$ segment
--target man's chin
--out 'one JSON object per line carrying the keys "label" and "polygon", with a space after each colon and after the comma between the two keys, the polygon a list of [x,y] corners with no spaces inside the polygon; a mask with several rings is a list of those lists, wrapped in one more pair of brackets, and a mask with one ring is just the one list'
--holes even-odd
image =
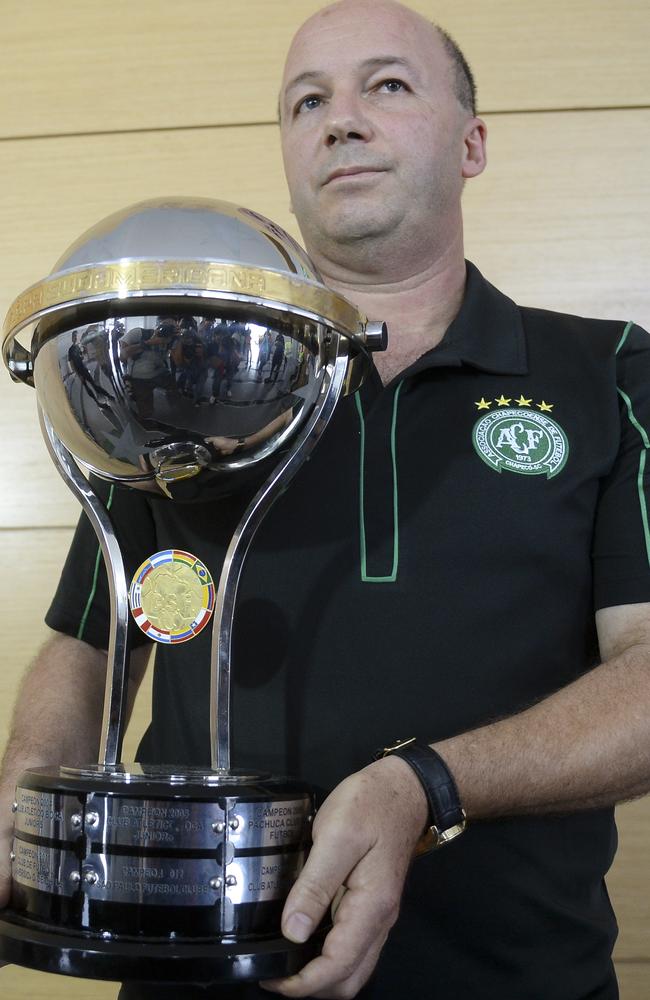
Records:
{"label": "man's chin", "polygon": [[359,241],[380,239],[394,232],[395,221],[390,222],[377,217],[377,213],[359,213],[357,214],[350,214],[338,219],[329,219],[325,232],[329,239],[342,245],[359,243]]}

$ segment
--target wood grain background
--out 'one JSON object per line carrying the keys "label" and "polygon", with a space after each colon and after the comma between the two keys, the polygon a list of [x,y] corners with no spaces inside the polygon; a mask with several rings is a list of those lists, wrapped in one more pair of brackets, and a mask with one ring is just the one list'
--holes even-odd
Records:
{"label": "wood grain background", "polygon": [[[297,236],[283,181],[275,109],[284,51],[298,23],[323,4],[309,0],[137,0],[55,0],[0,0],[0,315],[22,289],[45,275],[66,246],[102,217],[132,202],[157,195],[192,194],[230,199],[267,214]],[[648,278],[650,194],[650,73],[647,51],[650,23],[649,0],[465,0],[419,0],[411,5],[449,30],[461,43],[477,76],[481,111],[489,128],[489,167],[485,175],[467,186],[465,201],[467,253],[493,282],[521,302],[590,315],[632,319],[650,329]],[[42,621],[77,515],[77,507],[54,471],[39,436],[33,392],[3,377],[0,410],[3,449],[0,530],[4,560],[0,581],[4,659],[0,680],[0,743],[4,742],[19,676],[46,634]],[[618,810],[621,848],[608,882],[622,928],[616,954],[622,1000],[645,1000],[650,994],[650,805],[643,799]],[[115,987],[8,968],[0,970],[0,995],[14,1000],[67,997],[91,1000],[115,996]],[[149,715],[150,683],[143,685],[127,740],[129,758]]]}

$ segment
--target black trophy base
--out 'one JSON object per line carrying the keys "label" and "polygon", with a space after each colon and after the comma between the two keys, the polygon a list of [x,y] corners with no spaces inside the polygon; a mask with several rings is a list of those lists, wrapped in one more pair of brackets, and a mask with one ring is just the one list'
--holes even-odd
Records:
{"label": "black trophy base", "polygon": [[201,772],[162,767],[127,769],[122,765],[112,769],[43,769],[23,773],[15,790],[11,906],[0,914],[0,961],[82,978],[123,981],[220,983],[283,977],[300,970],[319,950],[322,934],[301,945],[292,944],[281,935],[281,916],[286,898],[307,857],[314,806],[310,787],[290,779],[229,771]]}
{"label": "black trophy base", "polygon": [[319,929],[306,944],[295,944],[282,937],[252,940],[205,940],[200,942],[145,940],[103,940],[97,937],[57,932],[4,911],[0,924],[0,961],[27,967],[39,971],[100,980],[219,984],[261,980],[289,976],[297,972],[320,952],[327,929]]}

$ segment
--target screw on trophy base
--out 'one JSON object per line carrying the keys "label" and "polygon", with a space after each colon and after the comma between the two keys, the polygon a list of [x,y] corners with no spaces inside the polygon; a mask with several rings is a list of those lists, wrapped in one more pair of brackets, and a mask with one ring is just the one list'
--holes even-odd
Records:
{"label": "screw on trophy base", "polygon": [[[358,389],[371,351],[386,347],[385,326],[368,323],[350,303],[325,287],[306,253],[274,223],[246,209],[213,200],[175,198],[141,203],[104,220],[74,243],[48,277],[15,299],[4,324],[3,356],[13,378],[36,387],[44,437],[54,464],[82,506],[97,535],[107,569],[111,608],[106,685],[98,764],[72,768],[64,761],[22,774],[15,791],[11,905],[0,914],[0,960],[46,971],[96,979],[220,983],[281,977],[299,971],[320,949],[327,927],[323,926],[304,944],[292,944],[281,935],[282,906],[307,857],[315,805],[311,786],[301,781],[230,767],[230,681],[231,639],[237,587],[245,555],[263,516],[314,447],[341,396]],[[211,768],[120,763],[126,708],[130,616],[151,640],[171,646],[193,639],[214,615],[209,694]],[[226,553],[217,589],[202,558],[175,548],[148,555],[129,583],[111,519],[76,463],[112,484],[146,491],[152,504],[212,502],[218,519],[220,496],[245,491],[240,520]],[[31,329],[29,349],[15,339]]]}

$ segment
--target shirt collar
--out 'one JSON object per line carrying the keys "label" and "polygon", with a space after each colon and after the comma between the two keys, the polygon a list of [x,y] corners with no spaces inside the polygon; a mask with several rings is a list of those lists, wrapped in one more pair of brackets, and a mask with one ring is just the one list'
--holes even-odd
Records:
{"label": "shirt collar", "polygon": [[515,303],[486,280],[475,265],[466,260],[466,284],[464,298],[459,312],[448,328],[440,343],[420,358],[400,376],[411,375],[431,367],[468,365],[494,374],[526,374],[528,370],[526,344],[520,310]]}

